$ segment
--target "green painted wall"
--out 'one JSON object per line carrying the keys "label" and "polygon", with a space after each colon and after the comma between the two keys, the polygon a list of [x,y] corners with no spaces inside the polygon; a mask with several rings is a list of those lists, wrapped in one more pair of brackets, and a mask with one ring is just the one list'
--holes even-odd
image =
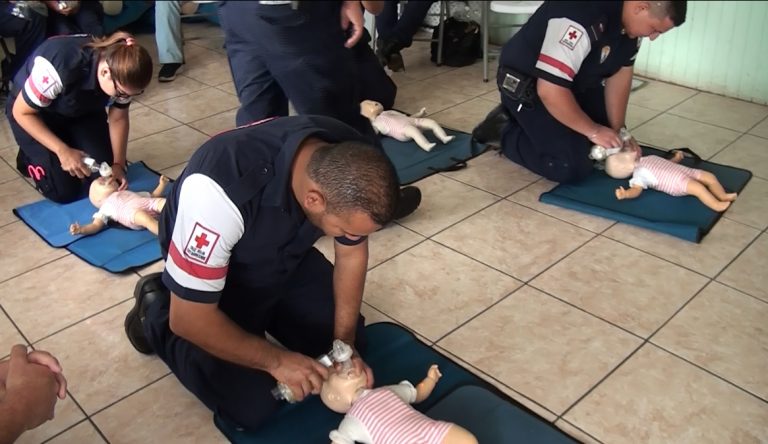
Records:
{"label": "green painted wall", "polygon": [[[686,22],[681,26],[661,36],[652,42],[645,38],[635,65],[637,74],[660,80],[702,90],[768,105],[768,1],[716,1],[698,0],[688,2]],[[490,24],[519,24],[528,19],[524,16],[514,16],[491,13]],[[513,31],[509,28],[492,28],[489,34],[492,43],[503,44]]]}
{"label": "green painted wall", "polygon": [[768,1],[700,1],[689,1],[686,22],[681,26],[661,36],[653,42],[646,39],[643,43],[636,64],[636,72],[641,75],[715,93],[761,103],[768,103]]}

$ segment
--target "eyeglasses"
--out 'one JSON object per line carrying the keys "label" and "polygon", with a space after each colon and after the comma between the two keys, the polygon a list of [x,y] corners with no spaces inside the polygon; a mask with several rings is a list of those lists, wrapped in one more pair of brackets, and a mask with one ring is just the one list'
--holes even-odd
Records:
{"label": "eyeglasses", "polygon": [[108,62],[107,65],[110,71],[110,76],[113,82],[113,86],[115,92],[113,96],[120,99],[126,99],[143,94],[144,90],[142,90],[135,94],[129,94],[123,90],[119,88],[113,75],[113,71]]}

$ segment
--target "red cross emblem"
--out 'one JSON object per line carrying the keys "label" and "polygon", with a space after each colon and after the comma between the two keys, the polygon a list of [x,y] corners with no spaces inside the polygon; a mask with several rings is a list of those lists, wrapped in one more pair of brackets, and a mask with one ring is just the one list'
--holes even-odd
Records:
{"label": "red cross emblem", "polygon": [[220,234],[213,231],[205,227],[196,222],[184,248],[184,255],[190,259],[202,263],[207,263],[219,240]]}
{"label": "red cross emblem", "polygon": [[568,33],[568,35],[569,39],[573,40],[577,38],[577,33],[575,30]]}
{"label": "red cross emblem", "polygon": [[207,234],[205,233],[201,233],[200,235],[194,238],[194,239],[196,243],[196,248],[200,249],[204,247],[209,245],[210,243],[207,239]]}
{"label": "red cross emblem", "polygon": [[44,76],[42,79],[42,83],[45,84],[47,84],[49,82],[49,78],[48,76]]}

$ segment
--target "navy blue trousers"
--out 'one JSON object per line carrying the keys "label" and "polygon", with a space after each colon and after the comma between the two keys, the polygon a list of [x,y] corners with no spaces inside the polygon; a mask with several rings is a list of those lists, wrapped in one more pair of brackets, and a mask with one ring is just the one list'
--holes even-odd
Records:
{"label": "navy blue trousers", "polygon": [[[329,351],[333,340],[334,308],[332,276],[334,266],[314,247],[307,254],[289,280],[282,285],[268,288],[238,288],[227,284],[218,307],[244,330],[263,337],[266,331],[288,349],[314,357]],[[169,327],[169,297],[149,305],[143,326],[146,335],[157,354],[169,367],[183,385],[200,399],[209,409],[243,427],[251,429],[258,428],[285,403],[273,398],[270,392],[276,385],[275,379],[265,372],[247,368],[218,359],[191,343],[173,334]],[[364,347],[364,322],[361,315],[358,323],[356,347],[360,350]]]}
{"label": "navy blue trousers", "polygon": [[403,7],[402,13],[398,18],[398,0],[386,0],[382,11],[376,18],[376,29],[381,39],[386,40],[392,39],[396,40],[404,47],[410,47],[413,41],[413,37],[422,25],[427,14],[434,1],[428,0],[410,0]]}
{"label": "navy blue trousers", "polygon": [[[35,182],[36,188],[47,199],[60,203],[67,203],[86,197],[92,179],[98,177],[97,173],[86,179],[79,179],[64,171],[57,156],[30,135],[16,122],[11,111],[15,97],[10,95],[6,107],[6,113],[13,135],[19,147],[17,166],[22,173],[27,173]],[[38,113],[44,123],[52,132],[69,146],[83,151],[96,160],[97,163],[106,162],[111,165],[114,160],[106,113],[103,109],[96,112],[73,118],[65,117],[46,112]]]}
{"label": "navy blue trousers", "polygon": [[[262,5],[254,1],[224,1],[219,5],[219,15],[225,35],[225,44],[236,90],[241,106],[235,119],[238,126],[269,117],[288,115],[288,99],[299,114],[315,114],[333,117],[351,126],[364,134],[372,134],[370,123],[360,115],[359,104],[363,95],[361,78],[372,69],[367,64],[376,63],[375,57],[368,57],[344,46],[348,34],[340,27],[340,2],[301,2],[298,9],[294,10],[288,5]],[[362,70],[358,65],[358,60],[365,64]]]}
{"label": "navy blue trousers", "polygon": [[[592,144],[587,138],[565,126],[552,116],[537,96],[532,106],[519,108],[520,103],[508,97],[502,91],[500,100],[513,118],[502,132],[502,152],[508,158],[535,173],[555,182],[565,183],[578,181],[587,177],[593,171],[593,161],[588,157]],[[589,117],[600,125],[608,125],[604,96],[604,87],[598,87],[582,92],[575,92],[576,100]]]}
{"label": "navy blue trousers", "polygon": [[99,1],[86,0],[80,2],[79,8],[75,14],[67,16],[50,11],[48,18],[48,30],[49,36],[79,34],[90,34],[96,37],[104,37],[103,16],[104,18],[103,7]]}

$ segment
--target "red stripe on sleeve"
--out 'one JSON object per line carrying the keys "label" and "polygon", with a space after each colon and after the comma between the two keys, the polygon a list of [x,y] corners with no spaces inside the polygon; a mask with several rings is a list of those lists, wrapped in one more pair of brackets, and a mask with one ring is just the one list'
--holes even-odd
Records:
{"label": "red stripe on sleeve", "polygon": [[571,80],[575,77],[575,73],[571,67],[560,61],[550,56],[543,54],[539,54],[538,60],[551,66],[559,70],[568,76]]}
{"label": "red stripe on sleeve", "polygon": [[169,254],[174,263],[183,271],[194,277],[207,280],[211,280],[222,279],[226,277],[228,270],[228,266],[219,267],[215,268],[204,266],[186,259],[180,251],[176,248],[175,243],[170,242]]}
{"label": "red stripe on sleeve", "polygon": [[31,75],[27,80],[28,85],[29,85],[32,92],[38,99],[41,103],[46,105],[50,103],[52,101],[41,92],[39,90],[35,84],[32,80],[32,79]]}

